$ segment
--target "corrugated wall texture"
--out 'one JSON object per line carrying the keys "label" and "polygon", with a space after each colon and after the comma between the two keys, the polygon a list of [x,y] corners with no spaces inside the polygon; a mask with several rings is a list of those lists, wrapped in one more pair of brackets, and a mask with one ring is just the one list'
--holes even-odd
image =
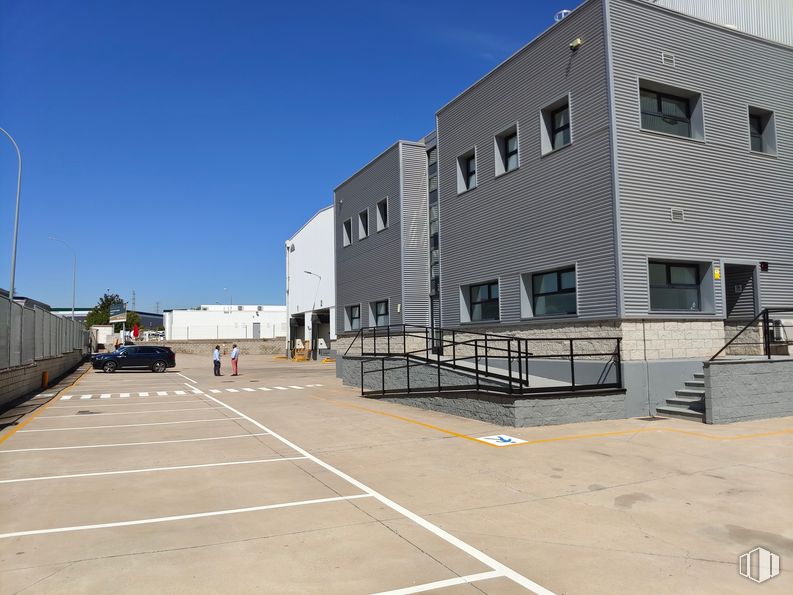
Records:
{"label": "corrugated wall texture", "polygon": [[789,0],[647,0],[653,3],[722,25],[735,28],[746,33],[789,45],[793,45],[793,2]]}
{"label": "corrugated wall texture", "polygon": [[[648,314],[647,256],[710,261],[737,259],[770,262],[769,272],[758,272],[761,306],[789,304],[793,298],[793,243],[790,236],[793,207],[793,50],[708,25],[637,0],[611,0],[611,15],[623,256],[625,315]],[[637,79],[642,78],[703,94],[705,142],[641,131]],[[760,107],[775,112],[778,149],[777,157],[750,152],[747,106]],[[685,209],[685,223],[670,222],[670,207]],[[723,312],[722,283],[716,283],[716,314]],[[675,54],[675,67],[661,64],[661,51]]]}
{"label": "corrugated wall texture", "polygon": [[[374,324],[369,315],[369,303],[386,299],[390,301],[390,324],[401,324],[401,314],[396,311],[402,300],[400,193],[400,170],[399,147],[398,142],[336,189],[335,193],[336,299],[337,333],[344,332],[345,306],[361,303],[361,326],[369,326]],[[377,232],[376,206],[378,202],[388,196],[389,219],[388,226],[384,231]],[[370,236],[362,240],[358,240],[358,213],[368,208]],[[353,243],[345,248],[342,241],[342,224],[349,217],[353,222]]]}
{"label": "corrugated wall texture", "polygon": [[429,326],[429,266],[427,168],[427,158],[424,144],[402,143],[402,198],[401,202],[402,242],[402,272],[403,294],[402,311],[404,323]]}
{"label": "corrugated wall texture", "polygon": [[[616,281],[608,100],[601,2],[586,3],[437,113],[439,157],[442,326],[454,326],[460,323],[460,285],[500,279],[502,323],[520,322],[520,274],[576,264],[578,275],[578,314],[582,317],[616,316]],[[545,156],[541,155],[540,110],[570,92],[572,145]],[[495,179],[494,136],[517,123],[519,131],[519,168]],[[457,195],[456,158],[476,146],[478,188]],[[569,43],[580,36],[584,44],[574,53]]]}

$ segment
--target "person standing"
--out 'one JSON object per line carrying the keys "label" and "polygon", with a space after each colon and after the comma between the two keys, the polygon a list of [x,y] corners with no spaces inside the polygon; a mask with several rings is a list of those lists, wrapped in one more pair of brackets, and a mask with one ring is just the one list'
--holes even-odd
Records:
{"label": "person standing", "polygon": [[231,353],[231,358],[232,376],[238,376],[238,369],[239,349],[235,343],[233,346]]}
{"label": "person standing", "polygon": [[214,376],[219,376],[223,375],[220,372],[221,366],[220,353],[220,349],[219,345],[216,345],[214,350],[213,357],[214,372]]}

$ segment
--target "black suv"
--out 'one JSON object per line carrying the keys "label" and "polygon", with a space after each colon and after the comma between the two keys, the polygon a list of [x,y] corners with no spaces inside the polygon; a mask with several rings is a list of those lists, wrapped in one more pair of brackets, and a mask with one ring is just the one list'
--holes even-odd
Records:
{"label": "black suv", "polygon": [[94,369],[101,369],[106,372],[114,372],[118,369],[149,369],[155,372],[165,372],[167,368],[175,367],[175,355],[170,348],[159,346],[124,346],[111,353],[103,354],[93,354],[90,359]]}

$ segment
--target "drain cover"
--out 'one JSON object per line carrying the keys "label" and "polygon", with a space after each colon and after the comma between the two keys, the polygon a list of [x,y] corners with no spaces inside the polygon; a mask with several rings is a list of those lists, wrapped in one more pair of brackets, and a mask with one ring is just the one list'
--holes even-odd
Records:
{"label": "drain cover", "polygon": [[663,417],[653,416],[655,417],[646,417],[638,418],[639,420],[652,422],[653,421],[660,421],[668,419]]}
{"label": "drain cover", "polygon": [[96,412],[88,410],[81,410],[76,413],[79,415],[83,415],[98,414],[102,412]]}

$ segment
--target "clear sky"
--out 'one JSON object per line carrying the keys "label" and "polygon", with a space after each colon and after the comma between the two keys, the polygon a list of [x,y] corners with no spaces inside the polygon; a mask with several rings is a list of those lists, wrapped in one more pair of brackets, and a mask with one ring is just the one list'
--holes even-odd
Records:
{"label": "clear sky", "polygon": [[[135,289],[137,310],[150,311],[220,302],[280,304],[284,302],[284,242],[314,213],[331,202],[333,188],[397,139],[417,139],[433,129],[435,111],[551,24],[556,10],[574,7],[580,0],[436,1],[276,2],[238,1],[0,0],[0,125],[14,135],[24,154],[22,201],[15,291],[58,307],[71,306],[72,257],[66,246],[46,239],[55,235],[75,248],[78,257],[77,306],[92,306],[107,288],[130,300]],[[16,155],[4,136],[0,140],[0,287],[8,288],[16,179]]]}

